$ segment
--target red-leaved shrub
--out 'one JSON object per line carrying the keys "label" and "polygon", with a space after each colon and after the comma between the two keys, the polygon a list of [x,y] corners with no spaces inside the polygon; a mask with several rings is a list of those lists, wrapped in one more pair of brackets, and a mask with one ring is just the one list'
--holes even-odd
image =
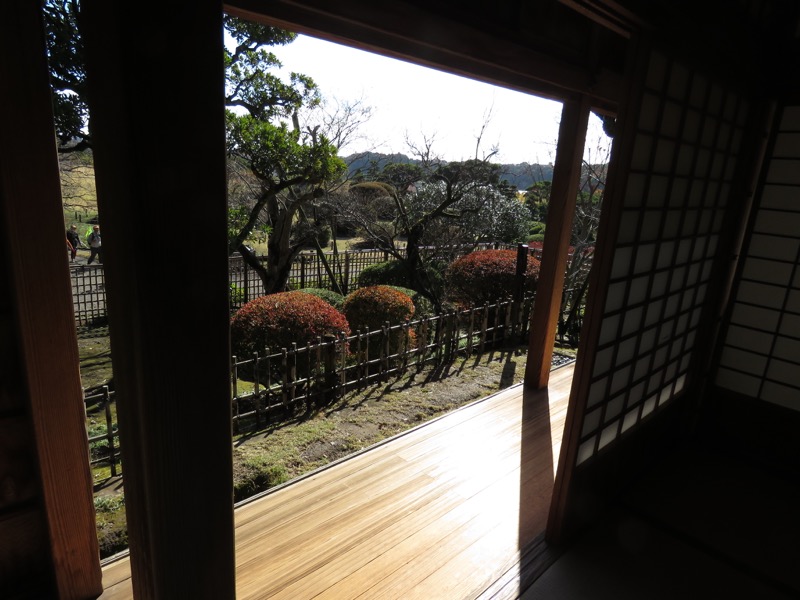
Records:
{"label": "red-leaved shrub", "polygon": [[[451,264],[447,272],[448,296],[453,302],[465,306],[474,306],[497,301],[514,295],[516,287],[516,250],[484,250],[470,253],[458,259]],[[527,267],[525,283],[525,290],[530,293],[534,291],[540,268],[540,261],[529,255],[527,261]]]}
{"label": "red-leaved shrub", "polygon": [[411,298],[406,294],[387,286],[381,285],[358,288],[346,297],[342,310],[348,321],[354,330],[369,328],[371,330],[379,329],[387,321],[392,325],[400,324],[414,315],[415,308]]}
{"label": "red-leaved shrub", "polygon": [[299,346],[316,342],[318,336],[343,332],[350,335],[350,327],[345,316],[317,296],[297,291],[262,296],[244,305],[231,319],[231,338],[233,354],[243,359],[255,352],[263,353],[268,346],[271,352],[290,347],[292,342],[296,342]]}
{"label": "red-leaved shrub", "polygon": [[[390,325],[398,325],[413,317],[415,310],[413,302],[408,295],[388,286],[378,285],[360,288],[348,295],[342,309],[353,329],[365,332],[367,328],[371,331],[379,330],[388,321]],[[393,354],[404,349],[404,343],[411,347],[415,345],[415,335],[413,331],[408,331],[408,337],[401,330],[390,333],[388,351]],[[379,338],[372,338],[369,344],[370,355],[374,356],[382,350]]]}

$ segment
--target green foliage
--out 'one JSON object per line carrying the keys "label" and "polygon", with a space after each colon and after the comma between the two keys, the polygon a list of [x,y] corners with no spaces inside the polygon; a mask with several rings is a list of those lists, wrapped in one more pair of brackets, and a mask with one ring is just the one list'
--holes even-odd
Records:
{"label": "green foliage", "polygon": [[404,287],[408,287],[410,282],[410,277],[408,271],[408,267],[404,261],[392,260],[391,261],[383,262],[368,266],[361,271],[358,278],[358,283],[359,287],[363,287],[379,285],[388,285]]}
{"label": "green foliage", "polygon": [[317,223],[310,221],[299,221],[293,224],[291,236],[295,244],[304,247],[315,247],[314,239],[321,248],[325,248],[329,245],[331,237],[331,231],[330,226],[321,222]]}
{"label": "green foliage", "polygon": [[317,296],[298,291],[263,296],[248,303],[235,314],[231,321],[231,337],[233,354],[240,358],[249,357],[255,352],[263,353],[268,346],[272,351],[291,347],[292,342],[296,342],[298,346],[316,342],[317,338],[331,334],[335,335],[341,332],[349,335],[350,327],[345,316]]}
{"label": "green foliage", "polygon": [[530,213],[530,218],[534,221],[545,223],[547,219],[549,202],[552,185],[552,181],[539,181],[530,186],[526,191],[525,204]]}
{"label": "green foliage", "polygon": [[229,298],[231,307],[237,306],[244,302],[245,296],[245,290],[236,284],[231,282],[229,285]]}
{"label": "green foliage", "polygon": [[416,182],[423,180],[426,176],[425,171],[420,165],[401,162],[391,162],[383,167],[380,171],[373,174],[381,181],[398,190],[404,190]]}
{"label": "green foliage", "polygon": [[109,495],[95,496],[94,501],[97,531],[97,537],[99,545],[99,554],[101,559],[111,556],[127,548],[128,544],[127,523],[125,508],[125,499],[123,494]]}
{"label": "green foliage", "polygon": [[530,223],[529,235],[533,235],[544,234],[546,230],[546,224],[538,221],[534,221]]}
{"label": "green foliage", "polygon": [[125,506],[125,498],[123,494],[117,495],[110,495],[96,496],[94,499],[94,507],[96,511],[110,513],[119,510]]}
{"label": "green foliage", "polygon": [[[491,303],[504,298],[513,296],[516,286],[516,250],[485,250],[471,253],[453,262],[448,271],[448,291],[451,299],[458,304],[469,306],[481,305],[487,302]],[[540,265],[538,260],[528,255],[525,290],[529,292],[534,291]]]}
{"label": "green foliage", "polygon": [[[229,243],[233,241],[241,230],[243,229],[248,222],[251,210],[248,206],[242,205],[237,206],[228,206],[227,229]],[[263,222],[258,222],[251,230],[264,236],[268,236],[272,229],[269,225]]]}
{"label": "green foliage", "polygon": [[86,100],[86,76],[83,41],[79,33],[79,24],[81,20],[81,2],[77,0],[46,0],[43,5],[44,23],[51,83],[53,94],[53,104],[57,138],[62,147],[85,147],[89,142],[87,125],[89,116]]}
{"label": "green foliage", "polygon": [[431,301],[423,296],[417,291],[401,286],[387,286],[393,289],[407,295],[412,301],[414,305],[414,318],[417,319],[434,316],[436,313],[435,307]]}
{"label": "green foliage", "polygon": [[344,296],[331,290],[320,288],[305,288],[300,290],[301,292],[313,295],[323,300],[337,310],[341,311],[344,300]]}
{"label": "green foliage", "polygon": [[281,484],[288,480],[289,476],[285,466],[278,464],[269,464],[262,460],[256,460],[252,459],[245,464],[246,475],[234,484],[234,502],[238,502],[254,495],[259,492]]}
{"label": "green foliage", "polygon": [[315,185],[337,177],[346,170],[344,162],[336,156],[337,149],[322,135],[312,138],[296,130],[290,129],[284,121],[277,124],[261,120],[251,115],[238,115],[230,111],[226,111],[226,123],[228,152],[247,161],[253,173],[268,189],[277,190],[289,186],[289,181]]}
{"label": "green foliage", "polygon": [[414,315],[415,307],[410,297],[406,294],[388,286],[378,285],[358,289],[346,296],[342,311],[353,329],[378,329],[388,321],[392,325],[402,323]]}
{"label": "green foliage", "polygon": [[543,242],[544,240],[545,234],[543,233],[537,233],[539,234],[534,234],[529,237],[529,242]]}

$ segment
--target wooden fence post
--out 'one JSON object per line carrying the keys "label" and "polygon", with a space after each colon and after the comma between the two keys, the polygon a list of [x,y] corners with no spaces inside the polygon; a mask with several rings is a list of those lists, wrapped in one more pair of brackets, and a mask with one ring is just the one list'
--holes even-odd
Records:
{"label": "wooden fence post", "polygon": [[116,451],[114,439],[113,421],[111,411],[108,386],[103,385],[102,390],[103,400],[105,411],[109,450],[110,466],[111,476],[117,476],[116,461]]}
{"label": "wooden fence post", "polygon": [[239,434],[239,414],[238,391],[238,373],[237,358],[234,354],[231,361],[231,377],[232,393],[231,397],[233,406],[232,425],[234,433]]}
{"label": "wooden fence post", "polygon": [[386,381],[386,374],[389,369],[390,341],[390,333],[389,329],[390,325],[386,320],[382,328],[382,333],[380,343],[380,358],[382,381]]}
{"label": "wooden fence post", "polygon": [[288,387],[287,383],[288,361],[288,352],[286,348],[281,348],[281,402],[285,410],[288,406]]}
{"label": "wooden fence post", "polygon": [[244,288],[244,303],[249,302],[249,291],[250,287],[249,280],[249,267],[246,261],[242,260],[243,266]]}
{"label": "wooden fence post", "polygon": [[325,390],[325,394],[326,402],[331,402],[337,397],[338,391],[338,384],[336,354],[336,346],[337,336],[327,333],[324,337],[325,346],[324,350]]}
{"label": "wooden fence post", "polygon": [[488,325],[489,305],[487,301],[483,308],[483,313],[481,323],[481,332],[479,349],[479,353],[483,353],[485,349]]}
{"label": "wooden fence post", "polygon": [[519,321],[519,316],[523,299],[525,294],[525,289],[527,265],[529,253],[529,247],[525,244],[520,243],[517,247],[515,281],[515,293],[513,298],[512,319],[513,326],[511,334],[513,335],[517,332],[517,328]]}
{"label": "wooden fence post", "polygon": [[[253,396],[255,401],[256,425],[256,429],[261,429],[261,422],[260,404],[259,399],[260,398],[259,391],[259,365],[258,352],[253,352],[253,366],[254,388]],[[267,351],[267,360],[269,355]]]}
{"label": "wooden fence post", "polygon": [[290,351],[291,359],[289,365],[288,379],[290,387],[289,388],[289,405],[291,405],[293,411],[294,409],[293,405],[296,395],[297,365],[297,342],[292,342]]}
{"label": "wooden fence post", "polygon": [[[324,366],[322,352],[322,337],[317,335],[316,342],[316,356],[314,374],[314,392],[313,397],[315,398],[314,402],[318,407],[323,403],[319,400],[324,398],[323,390],[324,378],[323,370]],[[309,401],[312,396],[309,390]]]}
{"label": "wooden fence post", "polygon": [[345,295],[349,293],[350,281],[350,253],[346,251],[344,259],[344,269],[342,289],[343,294]]}

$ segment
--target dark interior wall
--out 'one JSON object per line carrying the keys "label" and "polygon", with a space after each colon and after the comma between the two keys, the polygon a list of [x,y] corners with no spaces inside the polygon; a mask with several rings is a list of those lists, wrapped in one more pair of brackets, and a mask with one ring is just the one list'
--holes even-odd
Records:
{"label": "dark interior wall", "polygon": [[775,131],[766,160],[727,318],[719,362],[714,381],[720,388],[800,412],[800,268],[800,131],[800,105],[787,105],[777,114]]}
{"label": "dark interior wall", "polygon": [[[33,442],[33,428],[30,419],[30,407],[25,386],[16,320],[9,293],[0,294],[0,598],[47,596],[52,586],[45,515],[41,508],[41,494],[38,480],[36,451]],[[4,243],[0,249],[0,287],[10,289],[8,250]],[[5,231],[3,217],[0,213],[0,231]]]}

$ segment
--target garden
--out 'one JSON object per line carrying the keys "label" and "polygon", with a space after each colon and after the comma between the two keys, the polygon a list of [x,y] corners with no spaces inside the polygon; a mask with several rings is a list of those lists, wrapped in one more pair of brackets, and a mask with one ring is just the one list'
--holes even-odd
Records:
{"label": "garden", "polygon": [[[234,313],[231,320],[232,358],[232,424],[234,432],[234,497],[236,502],[269,489],[522,380],[527,348],[527,326],[539,267],[537,259],[528,256],[523,287],[517,269],[516,251],[505,250],[476,251],[456,260],[442,276],[448,310],[436,315],[430,300],[398,284],[396,265],[383,264],[363,270],[358,288],[346,296],[319,289],[296,290],[256,298]],[[93,387],[97,401],[87,406],[89,431],[95,434],[92,449],[98,531],[102,556],[109,556],[127,547],[123,487],[108,348],[101,338],[80,339],[85,385]],[[564,348],[557,353],[555,362],[571,361],[575,352]],[[103,384],[111,381],[112,391],[105,397]]]}

